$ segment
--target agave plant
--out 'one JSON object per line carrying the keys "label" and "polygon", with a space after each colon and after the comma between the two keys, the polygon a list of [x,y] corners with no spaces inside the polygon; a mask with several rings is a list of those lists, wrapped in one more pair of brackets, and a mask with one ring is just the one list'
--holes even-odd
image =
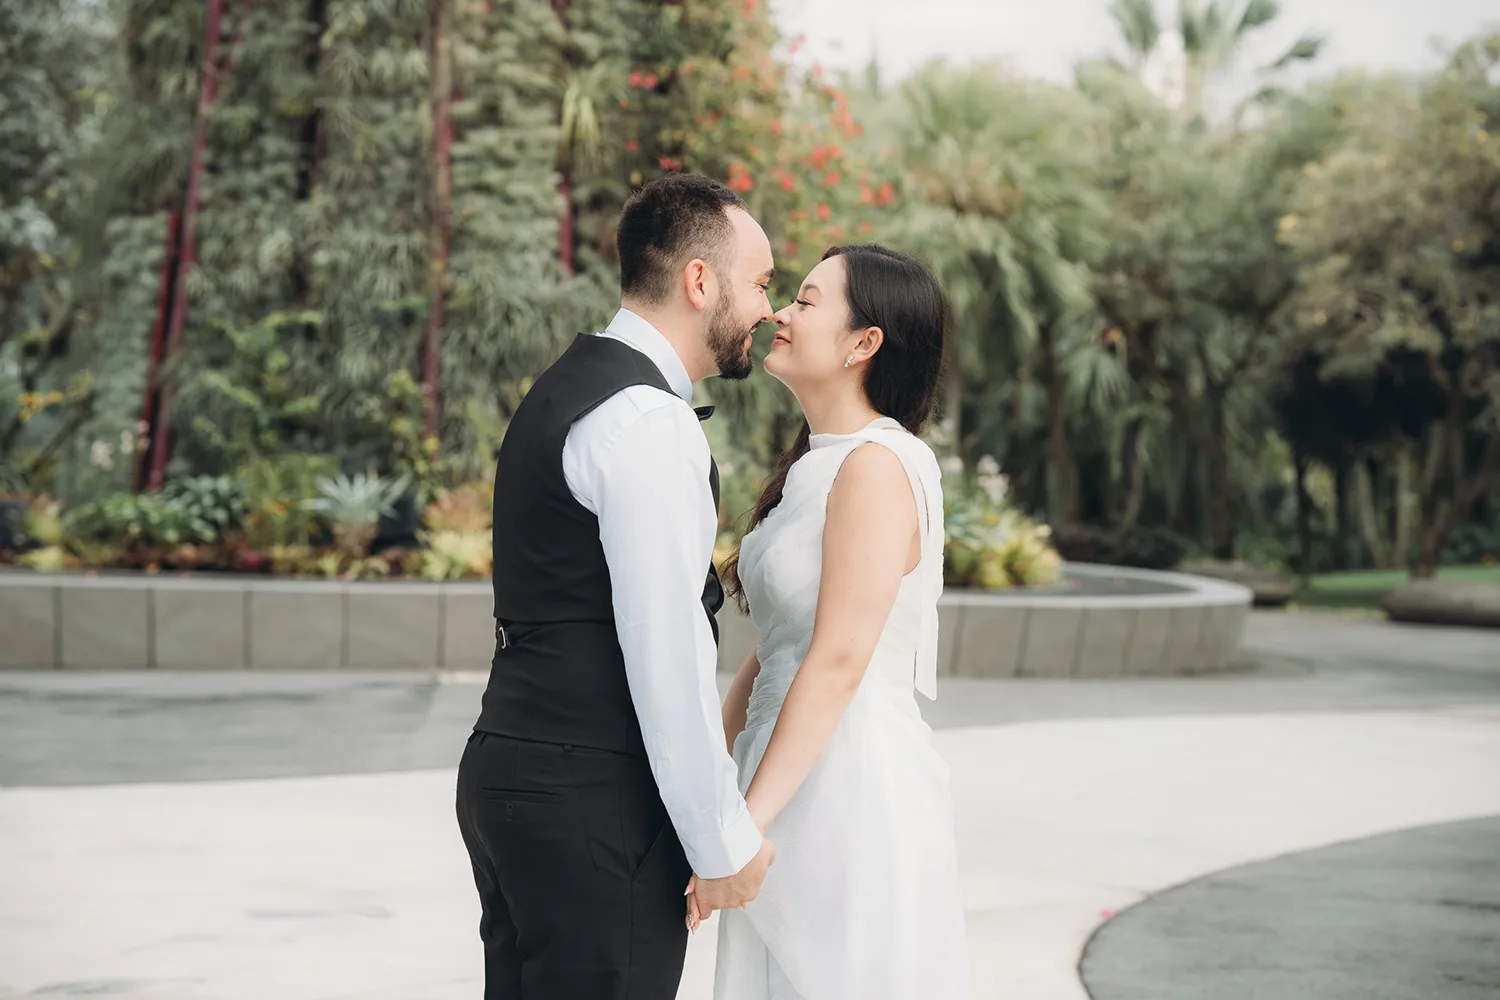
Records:
{"label": "agave plant", "polygon": [[366,473],[351,477],[341,473],[335,477],[321,479],[318,483],[319,496],[303,501],[306,508],[319,512],[330,523],[338,546],[351,557],[358,558],[365,555],[376,534],[380,517],[394,513],[394,503],[409,487],[409,477],[404,475],[394,480]]}

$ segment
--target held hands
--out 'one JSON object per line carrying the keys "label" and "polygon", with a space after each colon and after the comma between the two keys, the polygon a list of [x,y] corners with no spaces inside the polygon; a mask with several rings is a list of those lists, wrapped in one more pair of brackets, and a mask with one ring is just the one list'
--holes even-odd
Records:
{"label": "held hands", "polygon": [[743,909],[747,903],[754,900],[758,895],[769,867],[774,863],[776,851],[774,844],[769,839],[763,839],[759,852],[742,870],[734,875],[718,879],[701,879],[696,875],[692,876],[685,892],[687,907],[687,927],[695,932],[703,921],[716,910],[734,908]]}

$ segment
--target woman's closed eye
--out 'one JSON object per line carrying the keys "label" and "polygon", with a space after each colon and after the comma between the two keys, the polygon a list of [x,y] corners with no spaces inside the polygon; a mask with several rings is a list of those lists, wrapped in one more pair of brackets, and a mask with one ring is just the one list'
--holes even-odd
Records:
{"label": "woman's closed eye", "polygon": [[808,301],[801,298],[793,299],[794,303],[804,308],[811,308],[812,304]]}

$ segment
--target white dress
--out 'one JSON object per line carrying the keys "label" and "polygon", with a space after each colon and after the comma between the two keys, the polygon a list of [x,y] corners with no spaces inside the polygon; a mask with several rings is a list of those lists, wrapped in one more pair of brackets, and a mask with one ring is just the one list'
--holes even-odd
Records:
{"label": "white dress", "polygon": [[759,897],[744,910],[721,911],[714,1000],[967,1000],[970,974],[956,861],[948,767],[935,750],[913,694],[936,695],[937,600],[942,590],[943,538],[941,480],[936,459],[927,445],[887,417],[851,435],[813,435],[810,450],[789,472],[782,502],[742,542],[740,571],[759,633],[760,673],[750,697],[747,727],[733,746],[742,789],[747,789],[765,750],[787,691],[811,643],[821,571],[821,550],[827,500],[843,460],[867,441],[887,446],[900,458],[912,482],[923,527],[922,559],[903,581],[860,688],[808,779],[766,832],[778,850]]}

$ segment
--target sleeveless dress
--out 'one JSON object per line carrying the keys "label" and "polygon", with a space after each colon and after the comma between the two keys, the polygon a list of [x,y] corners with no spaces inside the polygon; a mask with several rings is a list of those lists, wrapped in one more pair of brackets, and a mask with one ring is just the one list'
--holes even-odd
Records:
{"label": "sleeveless dress", "polygon": [[878,443],[898,455],[911,481],[923,534],[920,563],[904,579],[863,681],[835,732],[806,781],[767,831],[778,852],[758,898],[745,909],[721,911],[714,1000],[968,1000],[970,972],[957,870],[948,767],[937,753],[912,691],[936,696],[937,600],[942,591],[943,507],[939,467],[929,447],[890,418],[880,418],[853,434],[812,436],[809,452],[791,467],[781,503],[742,542],[740,569],[754,622],[761,634],[758,652],[761,668],[750,697],[746,728],[733,746],[742,790],[748,788],[765,750],[788,689],[810,646],[816,612],[827,501],[841,465],[861,444]]}

